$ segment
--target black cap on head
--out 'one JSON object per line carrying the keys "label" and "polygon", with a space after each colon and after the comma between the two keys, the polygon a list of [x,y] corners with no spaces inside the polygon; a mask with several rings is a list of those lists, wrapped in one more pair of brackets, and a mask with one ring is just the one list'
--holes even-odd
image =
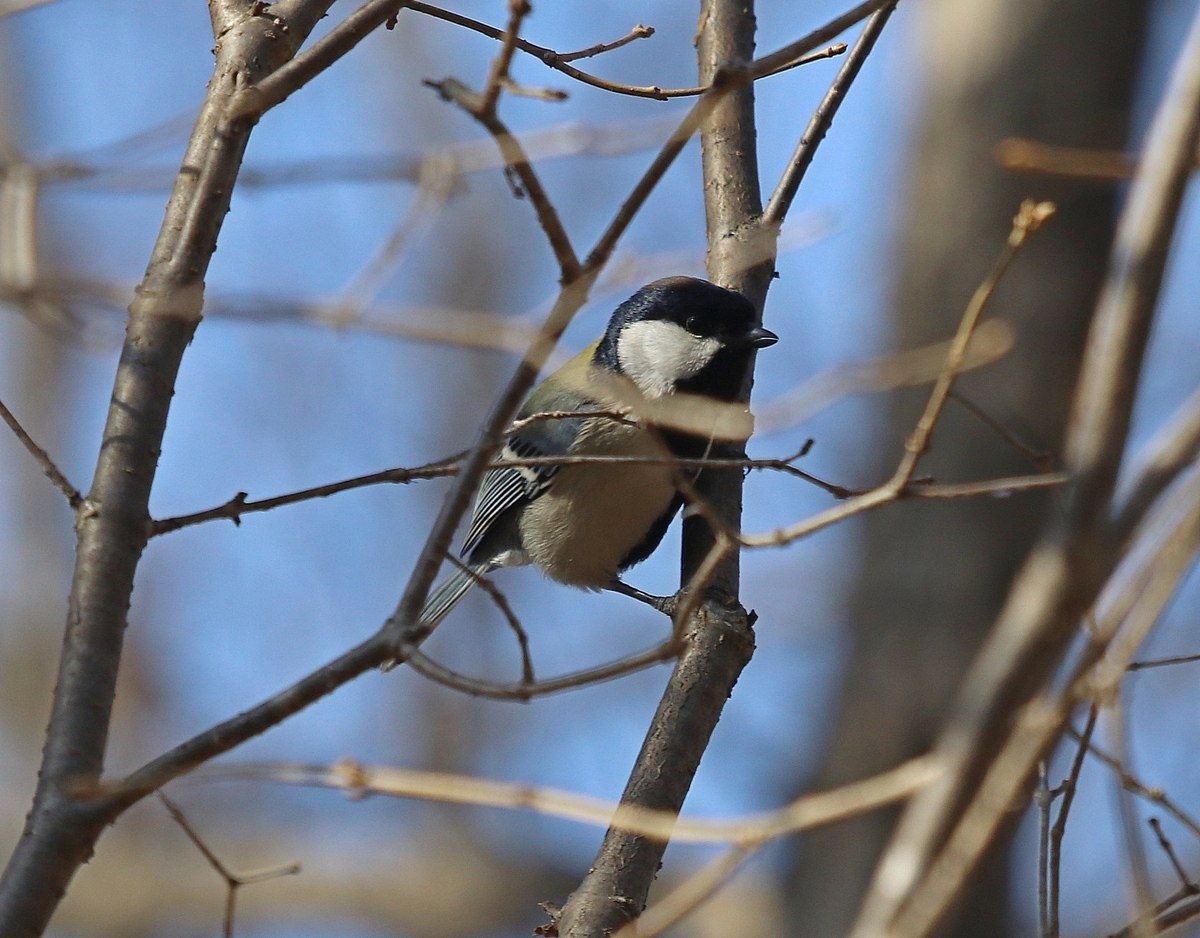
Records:
{"label": "black cap on head", "polygon": [[696,335],[718,337],[732,346],[743,348],[764,348],[777,341],[777,336],[759,325],[757,313],[752,303],[741,294],[698,278],[674,276],[655,281],[643,287],[616,308],[611,318],[597,356],[601,361],[615,352],[615,342],[624,327],[631,323],[646,320],[666,320],[674,322]]}

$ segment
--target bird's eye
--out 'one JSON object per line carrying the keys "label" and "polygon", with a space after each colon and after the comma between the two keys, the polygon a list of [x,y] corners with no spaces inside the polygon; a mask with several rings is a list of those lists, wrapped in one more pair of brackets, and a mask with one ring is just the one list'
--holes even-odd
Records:
{"label": "bird's eye", "polygon": [[696,336],[705,337],[713,335],[716,330],[716,325],[710,316],[688,316],[685,322],[685,327],[688,332]]}

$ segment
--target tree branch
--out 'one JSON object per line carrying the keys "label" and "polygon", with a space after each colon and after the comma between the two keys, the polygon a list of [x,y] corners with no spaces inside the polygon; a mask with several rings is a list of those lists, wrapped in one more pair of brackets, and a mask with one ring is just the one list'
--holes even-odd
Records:
{"label": "tree branch", "polygon": [[[148,535],[148,504],[179,363],[201,317],[204,275],[212,255],[252,124],[228,120],[228,100],[240,87],[279,66],[305,34],[297,28],[287,43],[270,34],[270,21],[241,12],[226,14],[216,3],[211,8],[217,40],[215,72],[195,127],[144,279],[133,302],[92,487],[77,513],[77,549],[62,656],[34,803],[21,838],[0,881],[0,933],[17,938],[40,935],[79,864],[91,856],[96,839],[111,816],[73,798],[63,787],[72,781],[97,778],[103,766],[110,717],[134,575]],[[286,5],[311,22],[330,4],[325,0]]]}
{"label": "tree branch", "polygon": [[[1178,59],[1168,92],[1153,121],[1143,162],[1120,221],[1085,355],[1066,441],[1065,463],[1074,480],[1062,512],[1056,515],[1016,579],[995,628],[963,682],[963,690],[935,750],[951,771],[909,805],[879,868],[853,934],[859,938],[888,932],[906,912],[930,928],[949,900],[940,893],[936,904],[918,909],[908,904],[931,874],[931,863],[991,762],[1014,714],[1046,683],[1075,632],[1081,611],[1090,607],[1120,555],[1108,522],[1117,469],[1125,446],[1136,385],[1174,228],[1200,135],[1200,18],[1197,14]],[[980,853],[971,851],[953,858],[959,865],[975,863]]]}

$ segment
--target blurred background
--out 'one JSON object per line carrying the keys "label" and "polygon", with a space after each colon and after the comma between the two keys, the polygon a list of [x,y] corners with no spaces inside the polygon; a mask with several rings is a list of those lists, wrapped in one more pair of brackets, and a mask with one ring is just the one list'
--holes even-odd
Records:
{"label": "blurred background", "polygon": [[[755,408],[777,415],[749,445],[751,456],[783,457],[816,440],[802,467],[842,486],[869,486],[890,474],[925,391],[847,396],[803,416],[779,401],[816,374],[949,336],[971,292],[992,265],[1022,197],[1054,198],[1061,212],[1020,258],[991,310],[1015,328],[1016,345],[1003,362],[963,379],[961,392],[1020,446],[956,404],[947,414],[922,471],[942,482],[990,478],[1054,466],[1078,357],[1123,185],[1004,170],[994,153],[1005,138],[1136,151],[1195,3],[1178,0],[910,0],[900,6],[821,149],[789,219],[764,319],[782,341],[759,357]],[[432,460],[465,448],[516,360],[512,350],[554,297],[557,271],[528,203],[514,198],[482,131],[420,82],[449,76],[482,85],[495,42],[408,10],[260,122],[208,278],[206,315],[182,367],[151,508],[161,518]],[[212,62],[212,35],[203,3],[0,2],[0,396],[79,489],[90,483],[128,303],[144,269]],[[758,612],[757,651],[720,723],[685,810],[693,815],[741,815],[892,766],[925,746],[1054,496],[935,503],[911,501],[783,548],[743,556],[743,602]],[[447,483],[367,488],[153,539],[138,574],[108,768],[117,775],[294,681],[374,631],[395,605]],[[235,871],[299,860],[304,872],[240,892],[239,936],[522,936],[544,920],[537,901],[561,902],[586,869],[603,832],[527,813],[345,797],[260,783],[183,780],[169,789],[196,829]],[[555,786],[616,800],[669,672],[667,666],[525,705],[472,699],[404,671],[367,675],[224,760],[327,763],[340,758]],[[74,542],[70,509],[8,432],[0,442],[0,853],[15,841],[31,797],[61,639]],[[561,103],[505,96],[501,115],[528,139],[544,181],[581,253],[588,248],[688,106],[597,91],[518,54],[516,80],[569,92]],[[154,799],[123,816],[77,879],[51,930],[58,936],[179,936],[218,931],[225,887]],[[677,935],[837,936],[847,929],[887,828],[883,815],[766,848]],[[640,21],[656,35],[575,65],[629,85],[693,86],[697,5],[663,0],[603,4],[535,4],[524,38],[564,53],[621,37]],[[580,594],[517,570],[497,579],[527,627],[539,676],[550,676],[650,647],[666,635],[662,618],[618,596]],[[656,276],[705,273],[699,146],[694,141],[651,198],[563,345],[574,352],[598,334],[615,304]],[[1130,917],[1111,772],[1089,761],[1064,849],[1063,934],[1111,933]],[[1132,773],[1197,812],[1197,664],[1142,671],[1127,683]],[[1196,385],[1198,215],[1193,204],[1181,227],[1139,404],[1135,444],[1146,440]],[[1034,816],[1015,822],[1012,850],[997,853],[955,927],[966,936],[1036,932]],[[840,63],[834,58],[758,84],[760,167],[768,194]],[[501,681],[520,676],[512,633],[484,595],[474,595],[427,644],[430,655],[464,672]],[[747,481],[745,529],[755,531],[800,519],[831,504],[830,495],[790,477],[756,472]],[[769,52],[845,10],[832,0],[761,0],[758,50]],[[1197,652],[1194,581],[1159,625],[1146,656]],[[628,580],[649,592],[673,592],[678,570],[678,530]],[[702,848],[671,846],[661,881],[670,886],[714,855]],[[1163,823],[1187,870],[1200,868],[1200,842],[1167,818]],[[1147,829],[1156,889],[1165,897],[1180,884]],[[456,11],[502,26],[506,4],[463,0]],[[1049,769],[1053,785],[1074,752],[1070,746]],[[328,23],[355,8],[338,2]]]}

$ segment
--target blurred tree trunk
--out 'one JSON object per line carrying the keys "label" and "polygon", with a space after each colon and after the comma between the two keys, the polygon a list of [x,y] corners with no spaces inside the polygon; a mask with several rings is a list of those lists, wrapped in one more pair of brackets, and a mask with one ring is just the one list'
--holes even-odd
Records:
{"label": "blurred tree trunk", "polygon": [[[1027,248],[1001,287],[990,312],[1016,325],[1018,345],[1002,364],[961,381],[962,394],[1027,443],[1056,459],[1085,330],[1103,272],[1115,215],[1115,186],[1010,174],[996,165],[994,147],[1010,135],[1061,145],[1123,148],[1148,3],[1113,0],[926,0],[919,12],[913,61],[924,69],[922,102],[906,202],[897,223],[898,259],[891,347],[902,349],[950,335],[972,291],[997,257],[1018,202],[1026,196],[1055,200],[1060,213]],[[1003,500],[907,503],[866,518],[861,579],[848,611],[855,637],[826,763],[810,785],[825,788],[893,766],[928,746],[966,666],[993,620],[1015,568],[1054,502],[1052,497],[1022,495]],[[895,815],[879,814],[801,840],[791,876],[788,917],[797,936],[839,936],[848,930]],[[937,431],[921,472],[949,482],[1031,471],[1030,460],[954,405]],[[1004,920],[1009,901],[1004,851],[996,850],[958,916],[957,933],[978,938],[1015,934]],[[873,478],[889,474],[923,401],[923,390],[892,400]]]}

